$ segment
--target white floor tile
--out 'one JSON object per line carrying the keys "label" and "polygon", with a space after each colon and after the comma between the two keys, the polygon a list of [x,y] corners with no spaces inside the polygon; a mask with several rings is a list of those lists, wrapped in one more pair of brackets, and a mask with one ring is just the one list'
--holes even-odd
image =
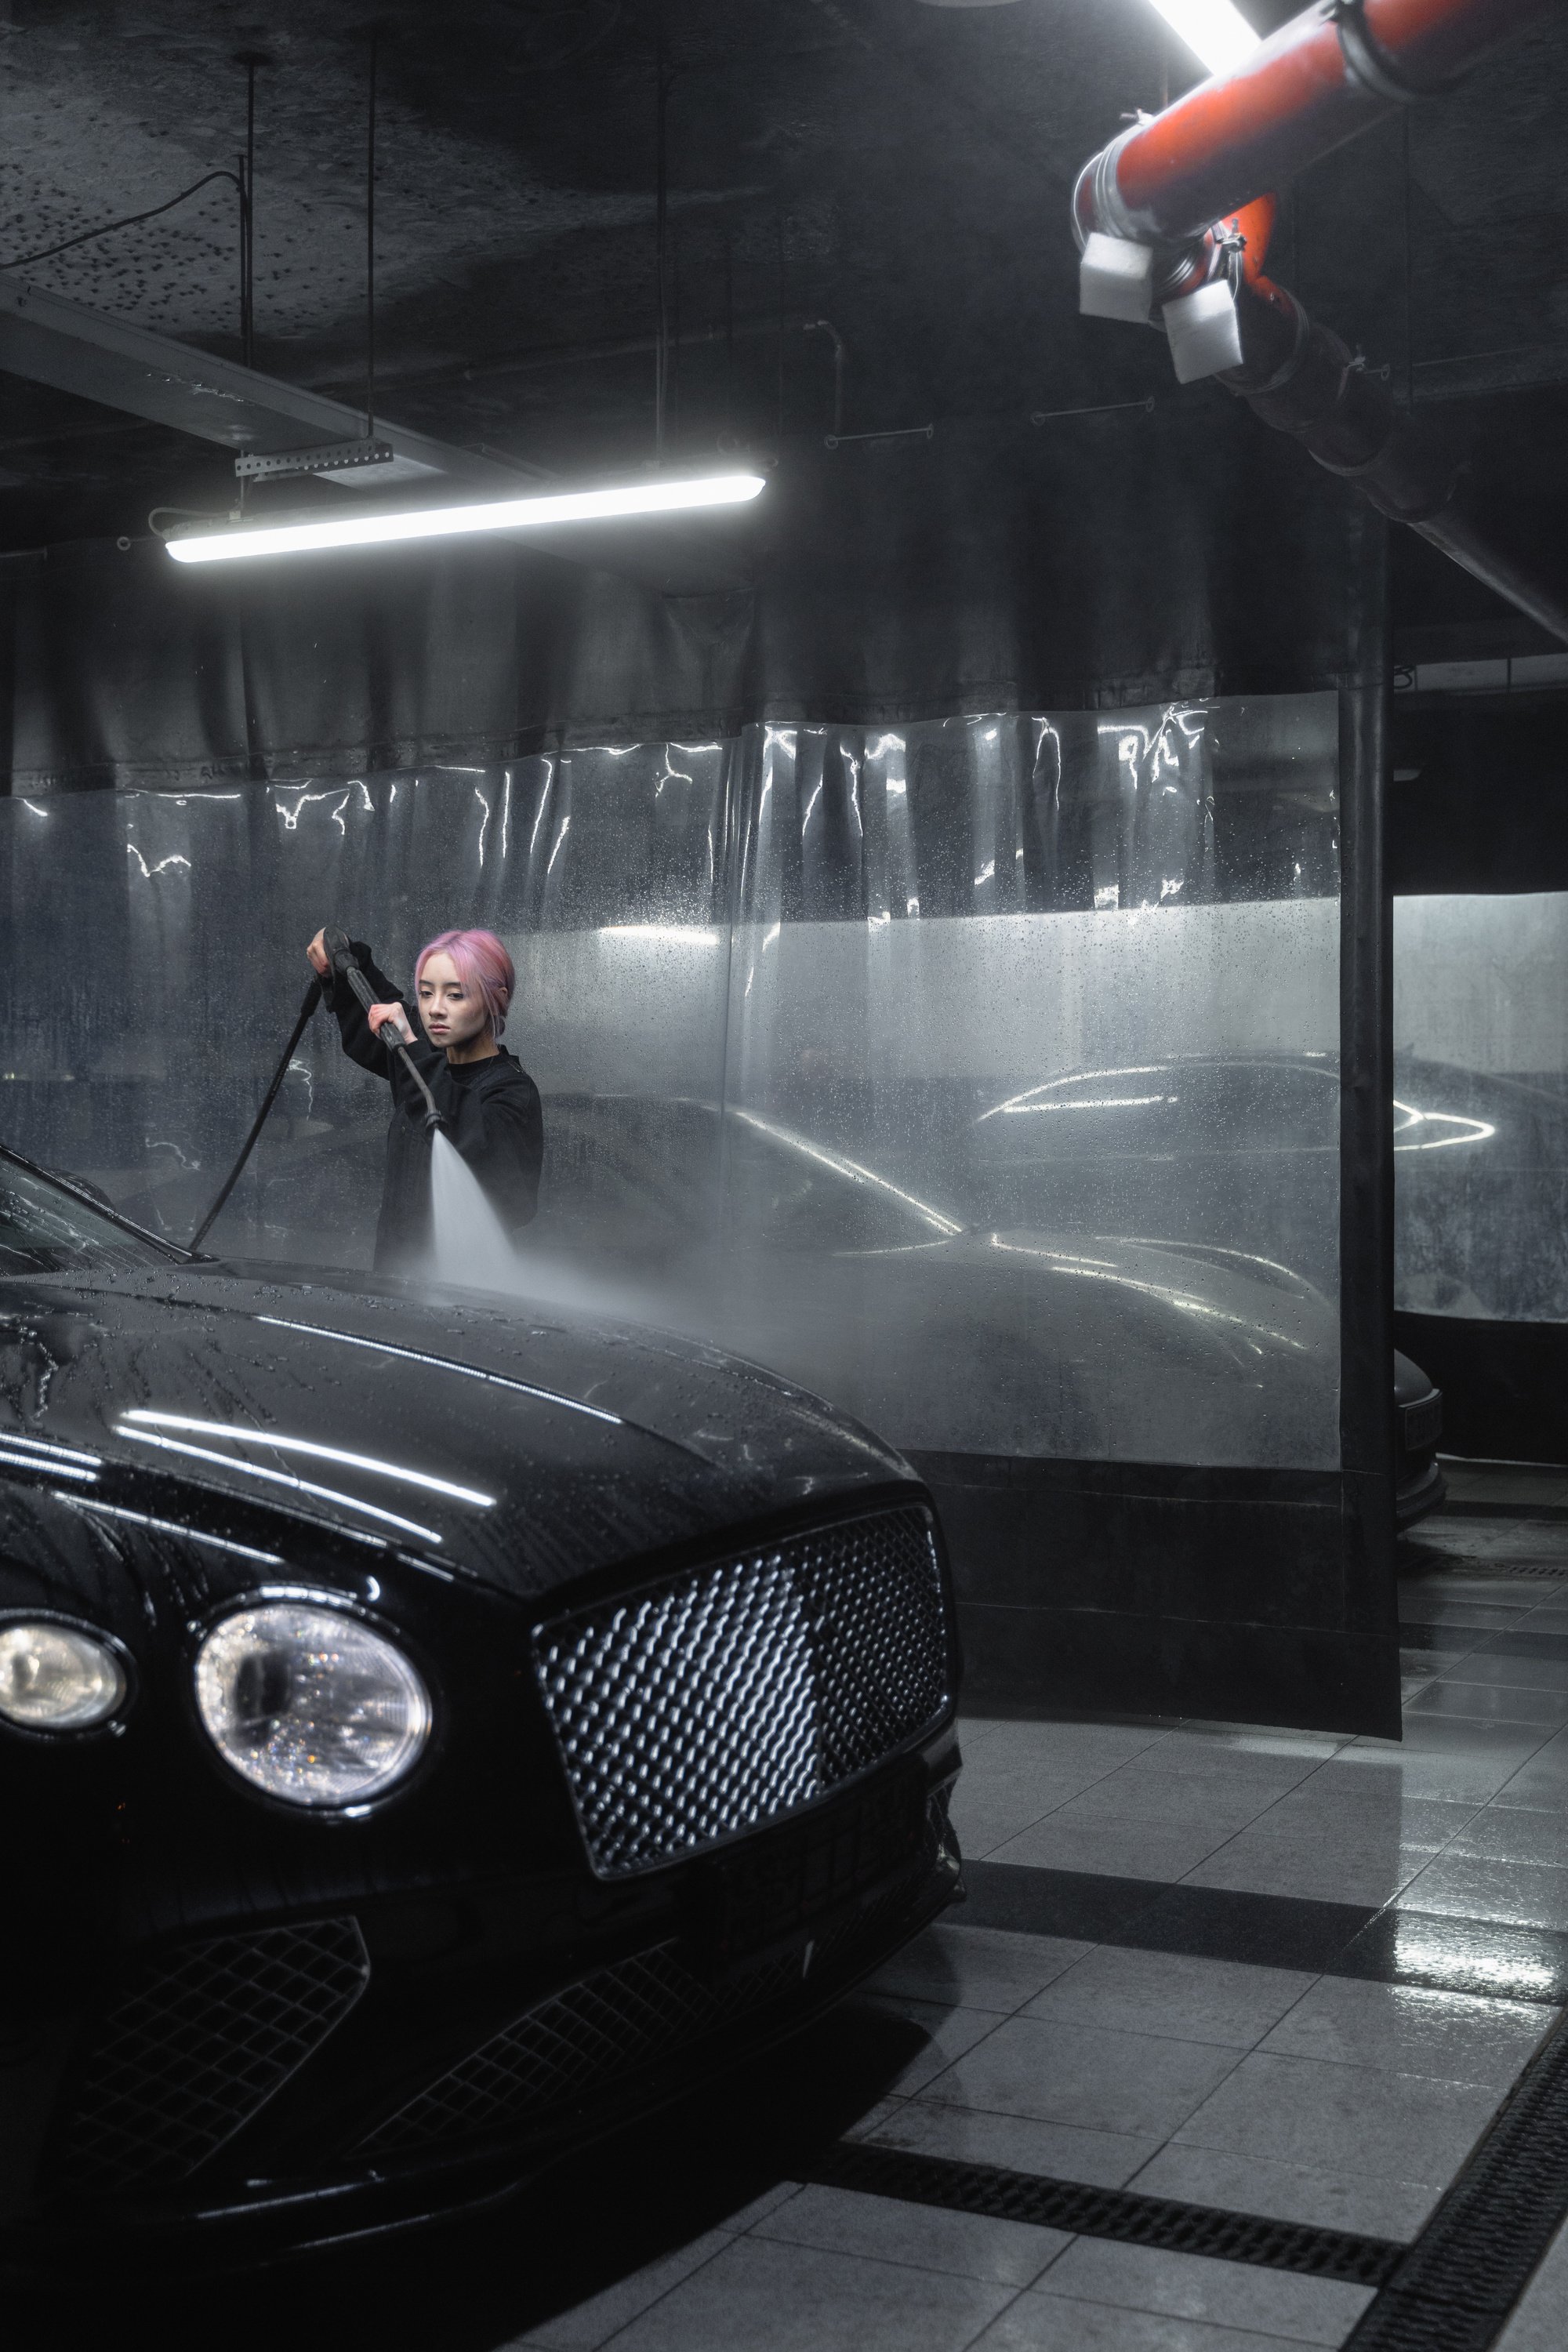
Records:
{"label": "white floor tile", "polygon": [[1031,2289],[1024,2291],[975,2342],[973,2352],[1289,2352],[1301,2341],[1174,2317],[1061,2299]]}
{"label": "white floor tile", "polygon": [[1168,2136],[1219,2085],[1237,2063],[1236,2051],[1205,2043],[1097,2028],[1063,2020],[1020,2016],[1002,2021],[982,2042],[932,2080],[921,2100],[1130,2135]]}
{"label": "white floor tile", "polygon": [[1249,2049],[1286,2014],[1316,1980],[1310,1974],[1179,1955],[1138,1951],[1106,1945],[1077,1962],[1031,2001],[1025,2014],[1041,2020],[1061,2019],[1106,2029]]}
{"label": "white floor tile", "polygon": [[1072,2242],[1062,2231],[826,2187],[809,2187],[762,2220],[752,2234],[787,2242],[1019,2286],[1031,2284]]}
{"label": "white floor tile", "polygon": [[746,2236],[727,2242],[722,2252],[632,2321],[616,2339],[616,2352],[961,2352],[1017,2292],[1013,2286],[929,2269],[906,2269],[889,2262]]}
{"label": "white floor tile", "polygon": [[1545,2006],[1324,1977],[1273,2029],[1260,2045],[1265,2053],[1317,2058],[1369,2071],[1483,2084],[1500,2094],[1510,2085],[1559,2012]]}
{"label": "white floor tile", "polygon": [[1068,1820],[1060,1813],[1051,1815],[993,1852],[992,1861],[1076,1872],[1174,1883],[1227,1840],[1229,1832],[1202,1820],[1148,1822],[1113,1819]]}
{"label": "white floor tile", "polygon": [[896,2147],[1096,2186],[1122,2187],[1155,2155],[1161,2144],[1159,2136],[1078,2127],[1006,2114],[979,2111],[921,2100],[886,2103],[868,2126],[858,2126],[852,2137]]}
{"label": "white floor tile", "polygon": [[891,1993],[1005,2015],[1019,2009],[1057,1977],[1096,1948],[1085,1942],[962,1926],[938,1923],[884,1966],[868,1990]]}
{"label": "white floor tile", "polygon": [[997,2028],[999,2021],[995,2012],[951,2007],[927,2000],[890,1993],[864,1995],[857,2005],[899,2019],[916,2027],[925,2037],[925,2046],[913,2055],[888,2087],[891,2094],[909,2096],[923,2087]]}
{"label": "white floor tile", "polygon": [[1181,2142],[1241,2155],[1253,2155],[1321,2170],[1447,2181],[1497,2109],[1497,2094],[1489,2088],[1389,2074],[1372,2074],[1359,2068],[1310,2058],[1276,2055],[1258,2051],[1243,2058],[1233,2073],[1173,2136]]}
{"label": "white floor tile", "polygon": [[1208,2258],[1079,2237],[1056,2263],[1036,2287],[1041,2294],[1164,2315],[1336,2347],[1372,2299],[1372,2289]]}
{"label": "white floor tile", "polygon": [[1568,1870],[1522,1862],[1498,1861],[1444,1853],[1425,1866],[1405,1893],[1405,1906],[1444,1916],[1465,1916],[1557,1930],[1568,1929]]}
{"label": "white floor tile", "polygon": [[1157,2154],[1130,2185],[1139,2190],[1227,2211],[1247,2212],[1406,2243],[1423,2228],[1443,2190],[1437,2184],[1316,2169],[1249,2154],[1241,2156],[1172,2141]]}

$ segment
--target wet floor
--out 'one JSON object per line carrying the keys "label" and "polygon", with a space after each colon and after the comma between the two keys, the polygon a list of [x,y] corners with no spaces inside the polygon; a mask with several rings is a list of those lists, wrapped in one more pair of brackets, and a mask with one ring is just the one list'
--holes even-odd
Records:
{"label": "wet floor", "polygon": [[[956,1820],[971,1865],[971,1897],[812,2034],[705,2098],[483,2215],[385,2248],[341,2252],[272,2275],[262,2289],[168,2276],[159,2283],[165,2343],[275,2344],[281,2316],[300,2352],[492,2352],[512,2346],[555,2352],[1279,2352],[1344,2343],[1375,2294],[1356,2265],[1393,2260],[1422,2233],[1568,2000],[1568,1501],[1493,1474],[1461,1473],[1452,1509],[1403,1545],[1404,1742],[1194,1724],[968,1722]],[[1555,2352],[1568,2337],[1568,2240],[1560,2240],[1498,2340],[1507,2352]],[[1104,2193],[1089,2224],[1067,2228],[971,2207],[995,2183],[1079,2184]],[[825,2153],[843,2146],[929,2160],[918,2196],[824,2182]],[[1242,2260],[1182,2250],[1161,2216],[1189,2207],[1236,2219]],[[1298,2226],[1296,2238],[1247,2233],[1247,2217]],[[1128,2216],[1154,2216],[1152,2242],[1129,2243]]]}

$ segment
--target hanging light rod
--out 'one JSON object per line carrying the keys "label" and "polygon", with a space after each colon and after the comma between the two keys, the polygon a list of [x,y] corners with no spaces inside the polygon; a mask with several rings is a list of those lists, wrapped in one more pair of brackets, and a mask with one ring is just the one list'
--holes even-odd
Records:
{"label": "hanging light rod", "polygon": [[765,486],[764,478],[753,473],[734,473],[449,507],[426,508],[376,515],[352,515],[289,523],[235,526],[215,531],[195,531],[170,537],[165,542],[170,557],[185,563],[213,562],[554,525],[564,522],[632,517],[742,504],[756,497]]}
{"label": "hanging light rod", "polygon": [[1213,76],[1225,73],[1238,66],[1260,43],[1260,37],[1230,0],[1152,0],[1158,14]]}

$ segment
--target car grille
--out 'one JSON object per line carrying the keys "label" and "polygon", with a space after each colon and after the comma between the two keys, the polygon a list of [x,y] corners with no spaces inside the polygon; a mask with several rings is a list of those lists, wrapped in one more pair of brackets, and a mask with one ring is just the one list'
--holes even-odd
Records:
{"label": "car grille", "polygon": [[380,2158],[408,2154],[441,2141],[505,2136],[611,2083],[622,2086],[656,2064],[717,2035],[725,2026],[787,2009],[808,1983],[814,1998],[835,1979],[847,1981],[895,1948],[933,1909],[932,1866],[945,1853],[957,1869],[947,1824],[947,1790],[929,1798],[921,1868],[825,1927],[812,1944],[773,1953],[717,1980],[693,1969],[676,1938],[601,1969],[536,2004],[379,2125],[359,2144],[358,2153]]}
{"label": "car grille", "polygon": [[100,2021],[84,2053],[55,2171],[60,2182],[95,2190],[169,2183],[185,2178],[247,2123],[344,2018],[369,1981],[369,1963],[356,1921],[344,1917],[210,1939],[184,1947],[144,1967]]}
{"label": "car grille", "polygon": [[1406,1451],[1420,1451],[1435,1445],[1442,1433],[1442,1398],[1440,1392],[1436,1392],[1427,1398],[1402,1408],[1404,1446]]}
{"label": "car grille", "polygon": [[626,1599],[601,1602],[539,1628],[534,1636],[535,1668],[563,1759],[594,1870],[606,1879],[659,1866],[795,1811],[898,1751],[946,1712],[951,1685],[946,1618],[932,1526],[924,1509],[907,1507],[853,1519],[672,1578]]}

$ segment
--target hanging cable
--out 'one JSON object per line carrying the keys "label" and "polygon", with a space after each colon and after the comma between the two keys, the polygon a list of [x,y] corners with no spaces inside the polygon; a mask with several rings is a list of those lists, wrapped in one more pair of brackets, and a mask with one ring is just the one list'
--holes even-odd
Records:
{"label": "hanging cable", "polygon": [[268,61],[258,53],[242,53],[240,59],[247,72],[246,140],[242,166],[241,344],[243,364],[250,368],[254,363],[254,217],[256,79],[258,66]]}
{"label": "hanging cable", "polygon": [[1402,177],[1403,228],[1405,404],[1407,414],[1414,414],[1414,340],[1412,221],[1411,109],[1405,108],[1403,117]]}
{"label": "hanging cable", "polygon": [[671,78],[661,11],[657,45],[656,150],[656,238],[657,317],[655,425],[656,462],[662,464],[665,453],[669,376],[669,308],[668,213],[667,119]]}
{"label": "hanging cable", "polygon": [[373,26],[370,33],[369,80],[367,116],[366,205],[366,372],[365,405],[367,439],[374,439],[375,373],[374,247],[375,151],[378,29]]}
{"label": "hanging cable", "polygon": [[206,174],[163,204],[142,212],[113,220],[50,247],[24,255],[0,264],[0,271],[19,268],[50,258],[105,236],[160,216],[185,201],[216,180],[227,181],[238,190],[243,209],[246,194],[238,173],[221,167]]}

